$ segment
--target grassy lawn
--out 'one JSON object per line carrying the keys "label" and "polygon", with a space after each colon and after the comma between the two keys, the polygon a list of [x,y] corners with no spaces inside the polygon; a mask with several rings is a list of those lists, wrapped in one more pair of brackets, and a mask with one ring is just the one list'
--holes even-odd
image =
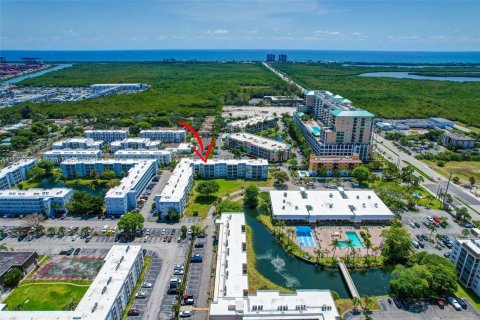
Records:
{"label": "grassy lawn", "polygon": [[34,281],[28,280],[22,282],[8,297],[5,302],[8,306],[9,310],[24,310],[28,311],[32,310],[47,311],[62,310],[72,299],[78,303],[88,289],[91,281],[82,280],[82,283],[77,283],[77,281],[68,281],[58,280],[50,281],[46,280],[40,281]]}
{"label": "grassy lawn", "polygon": [[[207,215],[209,209],[213,204],[217,198],[222,198],[231,195],[233,192],[240,191],[244,188],[251,183],[255,184],[260,187],[265,186],[272,186],[272,178],[264,181],[252,181],[237,179],[238,180],[213,179],[218,182],[219,186],[219,190],[216,194],[209,196],[202,196],[198,194],[195,190],[196,187],[201,180],[197,179],[194,183],[190,197],[185,212],[185,216],[199,216],[205,219]],[[236,194],[231,196],[234,198],[241,194]]]}
{"label": "grassy lawn", "polygon": [[455,161],[446,162],[444,167],[439,167],[435,161],[422,160],[433,168],[437,172],[448,178],[451,172],[453,177],[458,176],[463,184],[469,184],[469,180],[468,180],[471,176],[475,176],[476,181],[480,181],[480,162],[472,161],[463,161],[459,162]]}
{"label": "grassy lawn", "polygon": [[480,312],[480,297],[477,296],[471,289],[467,288],[465,288],[459,281],[458,283],[458,288],[455,294],[458,297],[464,298],[468,300],[470,304],[474,306],[476,310]]}
{"label": "grassy lawn", "polygon": [[286,288],[280,286],[267,279],[261,274],[256,270],[255,266],[256,256],[252,245],[250,245],[252,241],[252,233],[251,229],[247,224],[246,228],[247,244],[247,261],[249,261],[247,267],[249,287],[249,292],[253,294],[260,290],[278,290],[283,293],[292,293],[293,291]]}
{"label": "grassy lawn", "polygon": [[[352,299],[338,299],[334,301],[336,305],[340,315],[348,311],[353,310],[353,304]],[[376,310],[380,310],[380,306],[378,303],[378,299],[382,297],[372,297],[373,299],[372,303],[369,304],[369,308],[371,311]],[[358,308],[361,310],[361,307]]]}

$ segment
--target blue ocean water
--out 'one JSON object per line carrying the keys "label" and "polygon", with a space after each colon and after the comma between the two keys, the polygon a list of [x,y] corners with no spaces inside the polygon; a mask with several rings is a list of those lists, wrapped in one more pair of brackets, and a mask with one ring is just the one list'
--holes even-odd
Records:
{"label": "blue ocean water", "polygon": [[288,50],[273,49],[269,50],[119,50],[97,51],[38,51],[0,50],[0,56],[4,57],[9,61],[20,61],[23,56],[38,57],[47,62],[107,62],[148,61],[162,61],[167,59],[207,61],[264,61],[268,53],[278,54],[283,53],[287,54],[289,61],[299,61],[303,62],[314,61],[322,61],[376,63],[426,63],[430,64],[443,63],[480,63],[480,52],[423,52],[391,51],[354,51],[332,50]]}

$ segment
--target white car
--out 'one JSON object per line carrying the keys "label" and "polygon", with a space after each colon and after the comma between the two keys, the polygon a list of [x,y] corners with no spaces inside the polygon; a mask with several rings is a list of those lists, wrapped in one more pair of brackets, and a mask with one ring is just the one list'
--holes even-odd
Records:
{"label": "white car", "polygon": [[180,314],[180,317],[183,318],[191,317],[192,314],[191,311],[185,310],[186,311],[182,311]]}
{"label": "white car", "polygon": [[152,283],[148,282],[143,282],[141,286],[143,288],[150,288],[152,287]]}
{"label": "white car", "polygon": [[145,236],[143,239],[144,244],[145,243],[148,242],[149,238],[149,236]]}
{"label": "white car", "polygon": [[75,241],[78,237],[78,235],[74,235],[73,237],[72,235],[72,241]]}
{"label": "white car", "polygon": [[175,265],[174,269],[182,269],[183,270],[184,269],[184,265]]}
{"label": "white car", "polygon": [[461,307],[457,300],[453,297],[448,297],[447,299],[454,308],[455,310],[460,311],[463,309]]}
{"label": "white car", "polygon": [[162,229],[161,234],[161,235],[165,235],[166,233],[166,229]]}
{"label": "white car", "polygon": [[427,219],[428,221],[433,222],[433,218],[430,216],[428,216]]}

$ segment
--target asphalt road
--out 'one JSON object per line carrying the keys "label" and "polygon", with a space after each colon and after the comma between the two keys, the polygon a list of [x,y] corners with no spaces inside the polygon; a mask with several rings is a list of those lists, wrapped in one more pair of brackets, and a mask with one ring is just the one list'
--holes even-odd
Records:
{"label": "asphalt road", "polygon": [[[407,165],[406,161],[412,164],[421,170],[426,174],[431,177],[433,181],[426,180],[421,184],[435,195],[438,191],[439,187],[443,187],[444,192],[448,183],[448,179],[431,169],[424,163],[396,148],[391,142],[376,134],[376,141],[377,139],[376,147],[387,155],[394,162],[399,160],[400,167],[405,167]],[[469,206],[480,212],[480,200],[461,187],[456,185],[451,182],[448,191],[454,198],[454,203],[452,204],[459,206],[464,206],[463,203],[465,203]],[[480,219],[480,214],[469,209],[469,212],[475,220]],[[415,175],[421,175],[416,172],[415,170]],[[457,198],[462,201],[457,201],[455,198]]]}

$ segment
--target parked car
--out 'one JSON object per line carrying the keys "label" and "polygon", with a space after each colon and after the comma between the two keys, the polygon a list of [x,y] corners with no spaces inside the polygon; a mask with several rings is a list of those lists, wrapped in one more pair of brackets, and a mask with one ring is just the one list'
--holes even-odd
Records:
{"label": "parked car", "polygon": [[466,228],[473,228],[474,227],[473,224],[467,223],[463,226]]}
{"label": "parked car", "polygon": [[167,241],[170,242],[172,241],[172,236],[169,236]]}
{"label": "parked car", "polygon": [[75,255],[75,256],[79,254],[81,250],[81,248],[77,248],[77,250],[76,248],[73,254]]}
{"label": "parked car", "polygon": [[450,252],[445,252],[444,255],[445,258],[449,258],[451,254]]}
{"label": "parked car", "polygon": [[431,226],[431,222],[425,221],[423,223],[425,227],[429,228]]}
{"label": "parked car", "polygon": [[186,318],[191,317],[192,314],[191,311],[185,310],[186,311],[182,311],[180,314],[181,319],[182,318]]}
{"label": "parked car", "polygon": [[455,310],[460,311],[461,311],[462,308],[458,302],[456,298],[450,296],[450,297],[447,298],[449,302],[454,308]]}
{"label": "parked car", "polygon": [[152,288],[152,283],[148,282],[143,282],[141,286],[143,288]]}
{"label": "parked car", "polygon": [[74,235],[73,237],[72,235],[72,241],[75,241],[78,237],[78,235]]}
{"label": "parked car", "polygon": [[428,221],[432,222],[433,220],[434,219],[430,216],[428,216],[427,219]]}
{"label": "parked car", "polygon": [[444,243],[442,241],[438,240],[437,243],[440,247],[445,248],[446,247]]}
{"label": "parked car", "polygon": [[196,254],[193,256],[192,257],[190,261],[192,263],[201,263],[203,260],[202,256],[198,254]]}
{"label": "parked car", "polygon": [[135,298],[141,299],[145,299],[147,295],[148,294],[144,291],[139,291],[135,294]]}
{"label": "parked car", "polygon": [[129,316],[138,316],[140,315],[140,311],[138,309],[132,308],[134,309],[130,309],[127,314]]}
{"label": "parked car", "polygon": [[412,240],[413,247],[414,246],[417,250],[419,247],[419,243],[415,241]]}
{"label": "parked car", "polygon": [[175,269],[173,274],[176,275],[182,275],[184,274],[184,270],[176,269]]}
{"label": "parked car", "polygon": [[162,229],[161,231],[161,235],[165,235],[166,233],[166,229]]}
{"label": "parked car", "polygon": [[199,242],[196,242],[194,246],[196,248],[203,248],[204,246],[204,244]]}
{"label": "parked car", "polygon": [[423,235],[416,235],[416,237],[419,241],[423,241],[424,240],[422,236]]}
{"label": "parked car", "polygon": [[171,231],[171,235],[175,235],[176,232],[175,229],[172,229]]}
{"label": "parked car", "polygon": [[434,216],[433,219],[433,221],[439,223],[440,222],[440,218],[438,216]]}
{"label": "parked car", "polygon": [[468,307],[467,301],[465,299],[461,298],[457,298],[456,297],[457,301],[463,309],[467,309]]}
{"label": "parked car", "polygon": [[444,309],[444,308],[446,304],[446,303],[445,299],[440,299],[438,300],[437,301],[437,305],[440,307],[438,308]]}
{"label": "parked car", "polygon": [[73,254],[71,253],[73,253],[75,249],[74,248],[70,248],[67,252],[66,255],[69,256]]}
{"label": "parked car", "polygon": [[187,305],[193,305],[194,303],[194,299],[192,298],[188,298],[184,300],[184,304]]}
{"label": "parked car", "polygon": [[424,248],[425,246],[422,242],[418,242],[418,244],[420,248]]}
{"label": "parked car", "polygon": [[29,237],[28,235],[27,241],[32,241],[34,238],[33,234],[32,236],[31,234]]}
{"label": "parked car", "polygon": [[90,242],[93,237],[91,236],[87,236],[85,239],[85,241],[86,243]]}

